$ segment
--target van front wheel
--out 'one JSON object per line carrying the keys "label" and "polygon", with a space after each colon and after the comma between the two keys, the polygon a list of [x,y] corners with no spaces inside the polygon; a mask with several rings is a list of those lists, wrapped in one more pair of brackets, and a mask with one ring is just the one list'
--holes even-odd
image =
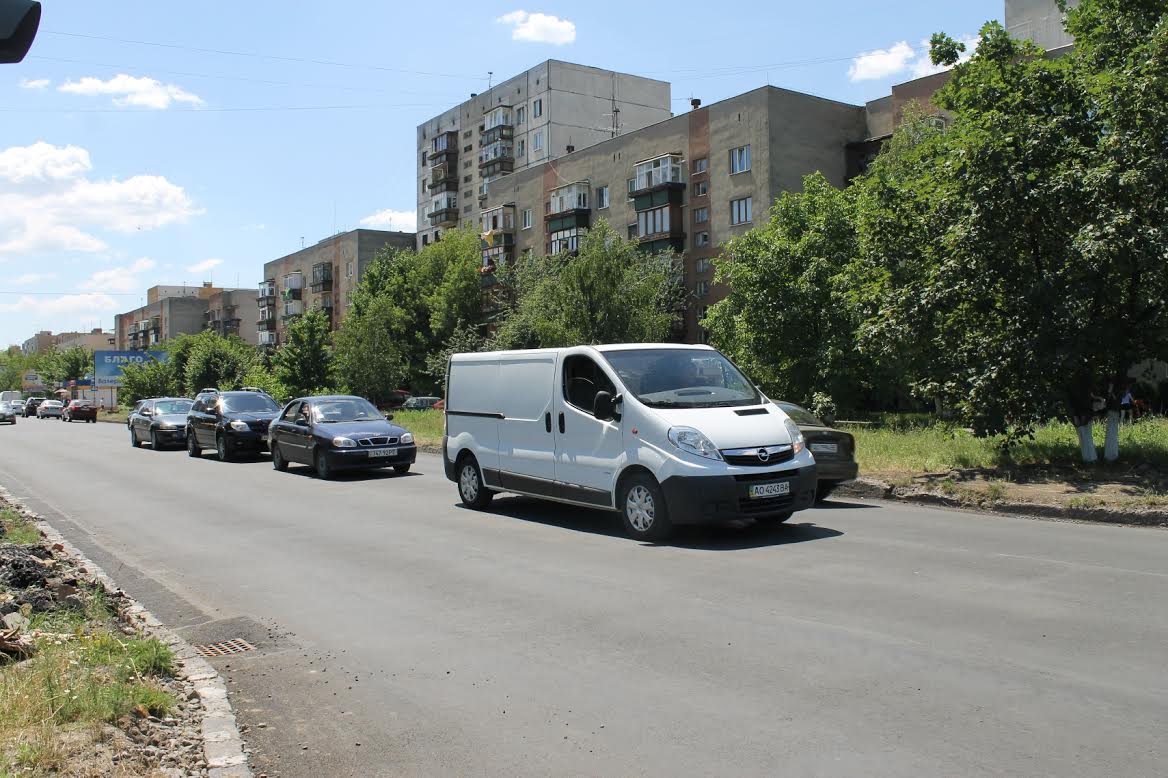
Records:
{"label": "van front wheel", "polygon": [[494,493],[487,488],[483,482],[480,469],[476,460],[472,456],[467,456],[460,461],[458,473],[458,485],[460,497],[464,505],[475,510],[483,510],[491,503]]}
{"label": "van front wheel", "polygon": [[620,506],[622,518],[627,534],[636,539],[651,542],[659,542],[669,537],[673,528],[668,516],[668,512],[663,493],[654,479],[646,475],[634,475],[626,481],[622,490]]}

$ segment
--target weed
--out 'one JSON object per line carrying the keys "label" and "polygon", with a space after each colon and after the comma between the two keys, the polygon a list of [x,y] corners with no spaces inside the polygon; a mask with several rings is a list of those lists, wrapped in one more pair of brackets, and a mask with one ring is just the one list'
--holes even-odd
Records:
{"label": "weed", "polygon": [[39,532],[31,522],[10,509],[0,509],[0,523],[4,527],[3,541],[16,544],[28,545],[40,543],[42,539]]}
{"label": "weed", "polygon": [[1086,496],[1070,498],[1066,503],[1068,508],[1075,509],[1088,509],[1096,507],[1102,504],[1098,498]]}
{"label": "weed", "polygon": [[986,486],[985,494],[988,499],[995,502],[1003,500],[1006,495],[1006,487],[1001,481],[992,481]]}
{"label": "weed", "polygon": [[938,486],[941,492],[947,496],[956,496],[960,490],[952,478],[947,478],[939,482]]}

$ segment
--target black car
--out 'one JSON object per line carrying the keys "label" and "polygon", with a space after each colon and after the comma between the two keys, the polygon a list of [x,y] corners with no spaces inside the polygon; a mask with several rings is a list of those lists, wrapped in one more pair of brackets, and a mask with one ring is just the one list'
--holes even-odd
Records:
{"label": "black car", "polygon": [[185,443],[187,418],[193,402],[190,398],[151,398],[138,403],[126,422],[130,432],[130,444],[136,448],[143,442],[149,442],[155,451],[169,445],[181,446]]}
{"label": "black car", "polygon": [[412,434],[383,416],[367,399],[353,396],[318,396],[296,399],[285,406],[278,419],[272,423],[269,434],[274,469],[283,471],[290,462],[311,465],[321,479],[327,479],[340,470],[392,467],[399,475],[408,472],[416,457],[416,447]]}
{"label": "black car", "polygon": [[33,397],[26,400],[23,407],[23,413],[24,417],[37,417],[37,408],[48,398],[42,397]]}
{"label": "black car", "polygon": [[855,479],[858,475],[858,464],[855,459],[855,440],[851,434],[834,429],[809,411],[793,403],[779,402],[779,406],[795,423],[803,434],[806,444],[816,461],[817,487],[817,500],[824,501],[838,484]]}
{"label": "black car", "polygon": [[219,461],[228,462],[240,453],[260,454],[267,447],[269,424],[280,414],[280,406],[267,394],[260,391],[219,391],[208,388],[197,395],[186,419],[186,441],[188,454],[192,457],[199,457],[205,447],[215,449]]}

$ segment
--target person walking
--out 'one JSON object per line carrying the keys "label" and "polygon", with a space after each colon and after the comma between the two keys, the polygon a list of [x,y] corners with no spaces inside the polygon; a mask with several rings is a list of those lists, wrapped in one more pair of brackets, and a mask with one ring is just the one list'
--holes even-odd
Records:
{"label": "person walking", "polygon": [[1126,420],[1129,424],[1134,421],[1134,400],[1132,392],[1132,383],[1128,382],[1122,395],[1120,401],[1121,422]]}

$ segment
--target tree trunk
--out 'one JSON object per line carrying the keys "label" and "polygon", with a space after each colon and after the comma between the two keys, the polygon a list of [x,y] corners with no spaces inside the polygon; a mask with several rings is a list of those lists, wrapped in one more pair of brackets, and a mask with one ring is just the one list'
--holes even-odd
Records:
{"label": "tree trunk", "polygon": [[1083,464],[1092,464],[1098,461],[1097,453],[1093,438],[1092,424],[1088,421],[1087,423],[1076,428],[1078,433]]}
{"label": "tree trunk", "polygon": [[1121,418],[1121,413],[1117,410],[1108,410],[1106,424],[1106,431],[1104,453],[1104,460],[1107,462],[1113,462],[1117,460],[1119,456],[1119,430]]}

